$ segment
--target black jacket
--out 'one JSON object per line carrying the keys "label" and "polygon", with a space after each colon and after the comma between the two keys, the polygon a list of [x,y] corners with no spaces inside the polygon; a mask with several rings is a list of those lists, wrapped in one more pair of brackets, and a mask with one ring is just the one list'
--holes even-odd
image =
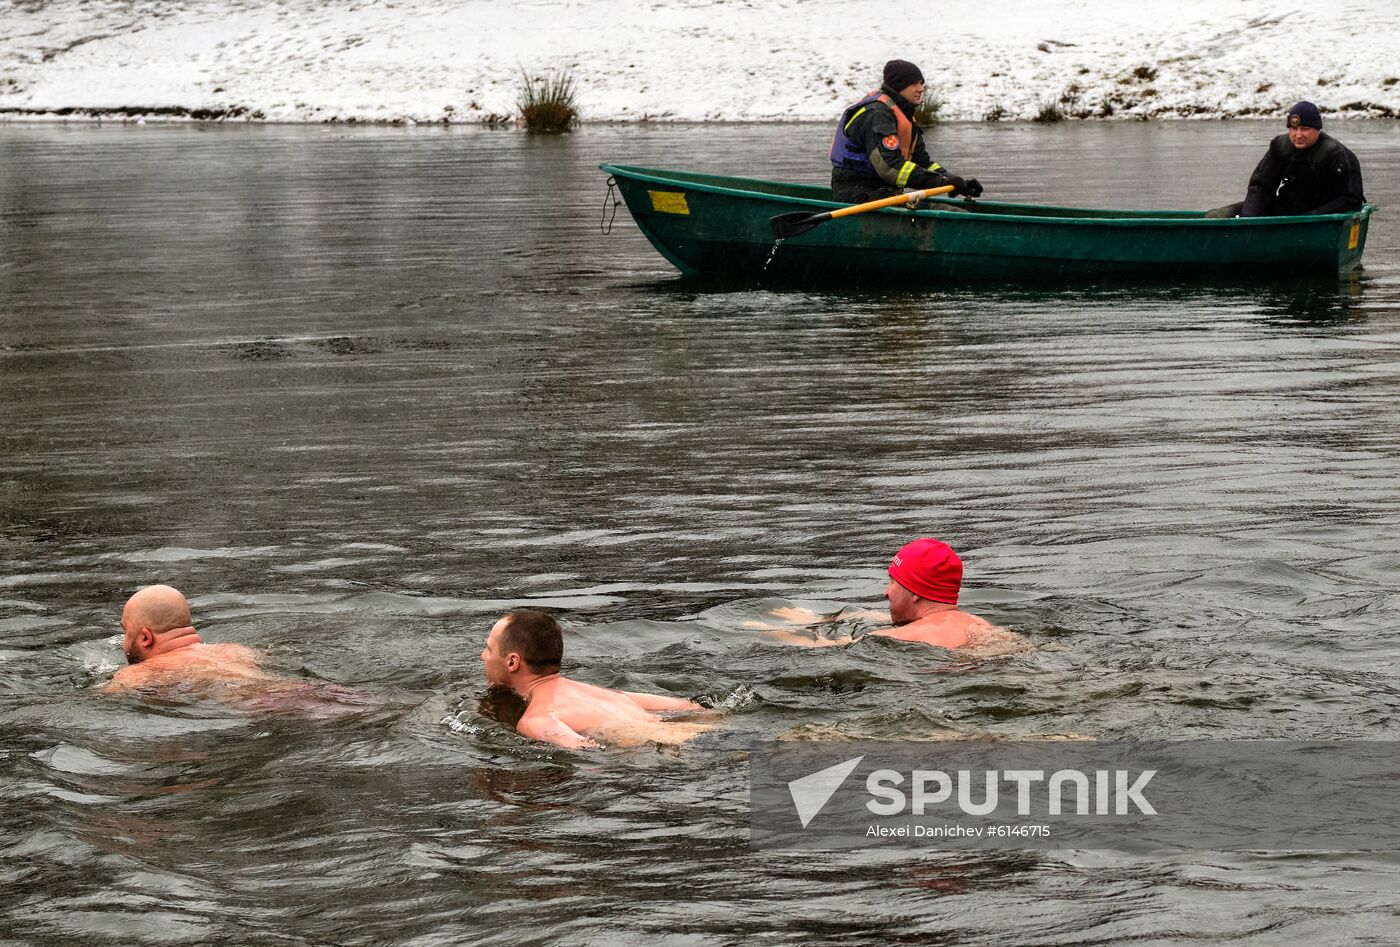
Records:
{"label": "black jacket", "polygon": [[1251,176],[1247,196],[1239,215],[1244,217],[1338,213],[1359,210],[1365,202],[1360,167],[1355,155],[1338,141],[1322,132],[1313,146],[1303,150],[1295,149],[1286,133],[1276,137]]}
{"label": "black jacket", "polygon": [[904,112],[913,126],[910,168],[906,170],[906,160],[897,146],[886,147],[886,140],[895,140],[897,123],[891,107],[880,101],[871,102],[851,123],[845,134],[854,142],[861,142],[876,174],[833,166],[832,177],[833,200],[856,203],[900,193],[905,188],[919,189],[940,186],[946,183],[949,173],[929,157],[921,128],[913,120],[914,108],[895,92],[884,86],[882,91]]}

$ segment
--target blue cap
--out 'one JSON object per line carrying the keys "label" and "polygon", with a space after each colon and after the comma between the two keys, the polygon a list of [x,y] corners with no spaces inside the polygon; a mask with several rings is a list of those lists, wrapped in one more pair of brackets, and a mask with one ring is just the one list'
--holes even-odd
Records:
{"label": "blue cap", "polygon": [[1288,114],[1286,122],[1288,128],[1307,127],[1322,129],[1322,119],[1320,111],[1316,105],[1307,101],[1299,101],[1290,108]]}

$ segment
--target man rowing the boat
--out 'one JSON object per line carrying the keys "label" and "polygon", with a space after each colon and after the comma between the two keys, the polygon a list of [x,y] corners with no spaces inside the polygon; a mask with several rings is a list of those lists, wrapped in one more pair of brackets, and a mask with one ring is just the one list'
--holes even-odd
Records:
{"label": "man rowing the boat", "polygon": [[[920,538],[905,545],[895,554],[887,570],[890,580],[884,592],[889,605],[888,616],[878,612],[844,613],[825,618],[807,609],[789,608],[774,610],[773,615],[791,624],[812,625],[839,618],[865,617],[891,621],[893,626],[872,631],[868,635],[920,643],[967,653],[976,657],[988,657],[1030,649],[1027,641],[1016,634],[957,608],[963,574],[962,560],[948,544],[932,538]],[[787,643],[815,647],[851,644],[856,638],[814,639],[787,630],[761,625],[771,638]]]}
{"label": "man rowing the boat", "polygon": [[950,173],[929,157],[921,128],[914,120],[915,111],[925,92],[924,78],[918,66],[903,60],[891,60],[884,66],[882,86],[846,109],[840,118],[830,152],[833,200],[849,203],[863,203],[899,194],[906,189],[922,189],[953,185],[953,194],[976,198],[984,192],[976,178],[966,180]]}
{"label": "man rowing the boat", "polygon": [[699,704],[680,698],[612,690],[565,678],[560,673],[563,650],[562,628],[552,616],[534,609],[515,609],[498,620],[490,631],[481,656],[487,683],[513,691],[526,700],[526,709],[516,725],[521,735],[567,748],[594,748],[606,744],[681,743],[715,726],[711,723],[665,720],[658,713],[704,711]]}
{"label": "man rowing the boat", "polygon": [[191,610],[183,593],[168,585],[151,585],[129,597],[122,611],[123,649],[129,664],[100,689],[106,692],[145,691],[178,688],[247,710],[275,713],[293,713],[299,716],[339,716],[383,704],[378,699],[329,682],[287,678],[263,671],[255,651],[239,644],[206,644],[192,624]]}
{"label": "man rowing the boat", "polygon": [[1322,132],[1322,119],[1319,108],[1311,102],[1301,101],[1290,108],[1286,118],[1287,132],[1275,137],[1251,176],[1245,200],[1207,212],[1206,217],[1215,218],[1328,214],[1360,210],[1365,203],[1361,171],[1356,156],[1337,140]]}

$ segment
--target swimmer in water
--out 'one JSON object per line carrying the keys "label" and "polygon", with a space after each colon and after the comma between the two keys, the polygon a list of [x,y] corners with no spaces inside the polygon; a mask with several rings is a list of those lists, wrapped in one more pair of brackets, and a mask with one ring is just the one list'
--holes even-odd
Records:
{"label": "swimmer in water", "polygon": [[378,707],[383,701],[330,682],[286,678],[263,671],[255,651],[239,644],[206,644],[192,625],[191,611],[183,594],[169,585],[154,585],[140,590],[126,602],[122,612],[123,648],[129,664],[100,689],[107,693],[181,686],[247,710],[318,717],[339,716]]}
{"label": "swimmer in water", "polygon": [[[885,590],[892,627],[875,630],[868,634],[971,652],[980,657],[1029,649],[1029,645],[1024,639],[977,616],[957,609],[963,574],[963,564],[956,552],[947,544],[933,538],[920,538],[903,546],[892,559],[888,572],[891,580]],[[856,639],[850,637],[814,640],[783,629],[761,626],[774,640],[810,647],[819,647],[849,644]],[[784,608],[773,611],[774,616],[795,624],[813,624],[830,620],[806,609]],[[858,616],[885,619],[883,613],[866,612]]]}
{"label": "swimmer in water", "polygon": [[663,719],[658,712],[704,712],[702,705],[680,698],[612,690],[564,678],[560,672],[563,650],[562,628],[552,616],[533,609],[515,609],[498,620],[490,631],[481,656],[487,683],[512,690],[526,701],[525,710],[515,727],[525,736],[566,748],[593,748],[606,744],[681,743],[713,727],[714,723]]}
{"label": "swimmer in water", "polygon": [[271,679],[259,667],[255,653],[249,648],[234,644],[205,644],[193,626],[189,605],[182,593],[169,585],[153,585],[142,589],[128,599],[122,611],[123,649],[129,664],[118,672],[103,689],[114,691],[196,680],[251,681]]}

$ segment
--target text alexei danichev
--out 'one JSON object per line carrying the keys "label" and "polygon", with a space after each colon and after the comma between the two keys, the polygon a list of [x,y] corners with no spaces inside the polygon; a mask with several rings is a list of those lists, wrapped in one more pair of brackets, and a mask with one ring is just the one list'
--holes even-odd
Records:
{"label": "text alexei danichev", "polygon": [[955,838],[1048,838],[1051,834],[1051,827],[1045,824],[1025,825],[1008,825],[1002,824],[982,826],[943,825],[927,826],[918,824],[893,826],[872,824],[867,827],[866,837],[885,838],[936,838],[940,839]]}

